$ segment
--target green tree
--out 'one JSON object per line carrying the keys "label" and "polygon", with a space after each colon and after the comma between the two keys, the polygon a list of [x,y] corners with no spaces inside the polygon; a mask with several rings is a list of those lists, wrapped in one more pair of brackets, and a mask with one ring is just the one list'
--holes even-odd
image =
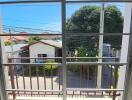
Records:
{"label": "green tree", "polygon": [[28,39],[28,43],[31,44],[37,42],[41,40],[41,38],[36,36],[33,36]]}
{"label": "green tree", "polygon": [[[66,27],[66,32],[69,33],[92,33],[99,33],[100,21],[100,7],[96,6],[84,6],[77,11],[67,20]],[[106,34],[109,33],[121,33],[123,28],[123,20],[122,15],[119,9],[115,6],[109,6],[105,8],[105,16],[104,31]],[[89,48],[94,50],[98,45],[98,36],[93,36],[85,37],[81,36],[77,36],[75,37],[70,37],[67,39],[67,43],[68,49],[73,51],[79,47],[81,46],[85,47],[89,47]],[[112,47],[116,49],[120,49],[121,45],[121,42],[122,36],[104,36],[104,43],[108,43],[112,45]],[[90,50],[89,52],[91,52]]]}
{"label": "green tree", "polygon": [[4,42],[5,46],[14,45],[17,43],[13,41],[12,42],[10,41],[5,41],[7,42]]}

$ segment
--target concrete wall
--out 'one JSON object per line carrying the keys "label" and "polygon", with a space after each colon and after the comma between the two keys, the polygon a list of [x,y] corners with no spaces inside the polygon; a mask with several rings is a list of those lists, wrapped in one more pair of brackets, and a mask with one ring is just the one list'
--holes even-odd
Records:
{"label": "concrete wall", "polygon": [[[41,43],[36,43],[36,44],[29,46],[29,49],[30,57],[38,57],[38,54],[47,54],[47,57],[55,57],[55,48],[51,46]],[[34,60],[30,60],[30,62],[34,62]]]}

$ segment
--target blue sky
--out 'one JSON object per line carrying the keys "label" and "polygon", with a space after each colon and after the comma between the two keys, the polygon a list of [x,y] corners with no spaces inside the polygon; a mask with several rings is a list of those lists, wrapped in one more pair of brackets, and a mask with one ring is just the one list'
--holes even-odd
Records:
{"label": "blue sky", "polygon": [[[48,30],[57,31],[61,31],[61,7],[60,3],[54,3],[56,4],[50,3],[52,4],[45,3],[47,4],[27,4],[21,5],[23,4],[11,5],[5,5],[1,6],[2,10],[2,16],[3,22],[2,20],[3,25],[18,27],[23,27],[39,29]],[[66,14],[68,19],[76,10],[77,10],[81,7],[87,4],[68,4]],[[115,3],[114,5],[118,5],[117,6],[122,12],[124,15],[124,4],[119,4]],[[96,5],[100,6],[102,4],[89,4],[92,5]],[[113,5],[111,4],[106,4],[109,5]]]}

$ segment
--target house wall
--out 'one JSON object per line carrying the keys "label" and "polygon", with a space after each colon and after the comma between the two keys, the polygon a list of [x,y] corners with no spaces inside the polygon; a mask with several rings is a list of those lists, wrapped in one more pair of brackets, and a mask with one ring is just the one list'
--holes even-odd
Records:
{"label": "house wall", "polygon": [[[13,51],[13,55],[11,52],[6,52],[7,58],[14,57],[15,58],[20,57],[19,52],[21,51],[15,51],[14,53]],[[21,63],[21,60],[19,59],[13,59],[13,62],[16,63]]]}
{"label": "house wall", "polygon": [[[41,43],[37,43],[33,45],[28,46],[30,47],[29,48],[30,57],[38,57],[38,54],[47,54],[47,57],[55,57],[55,48],[51,46]],[[34,62],[33,58],[31,61],[30,59],[30,62]]]}

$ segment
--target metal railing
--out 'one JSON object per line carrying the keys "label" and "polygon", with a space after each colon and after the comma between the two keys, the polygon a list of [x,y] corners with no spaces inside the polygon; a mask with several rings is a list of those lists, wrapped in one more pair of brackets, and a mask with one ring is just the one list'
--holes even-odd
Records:
{"label": "metal railing", "polygon": [[[128,63],[112,62],[67,62],[66,53],[66,46],[65,39],[68,34],[66,34],[65,24],[66,22],[66,3],[81,3],[106,2],[132,2],[131,0],[88,0],[76,0],[78,1],[70,0],[46,0],[21,0],[19,1],[0,1],[0,5],[11,4],[18,4],[37,3],[47,3],[51,2],[55,3],[57,2],[61,2],[62,7],[62,36],[63,44],[62,51],[63,57],[58,59],[62,59],[62,62],[60,63],[18,63],[12,62],[12,59],[16,59],[14,58],[10,58],[8,63],[5,63],[1,62],[2,67],[3,66],[7,66],[9,67],[10,81],[11,85],[11,89],[6,89],[7,92],[12,94],[14,99],[15,98],[17,94],[18,95],[24,94],[25,95],[29,93],[31,96],[34,95],[44,95],[42,96],[49,95],[54,95],[63,96],[63,100],[66,100],[66,96],[68,95],[72,95],[72,96],[76,95],[83,96],[90,96],[92,93],[93,95],[92,96],[106,96],[104,95],[112,96],[113,100],[115,100],[115,97],[120,95],[119,93],[125,91],[121,89],[116,89],[116,82],[117,80],[115,78],[113,85],[114,89],[96,89],[92,88],[92,89],[87,88],[83,88],[81,87],[82,81],[78,82],[80,83],[80,87],[78,88],[67,88],[66,84],[67,82],[66,71],[69,69],[66,69],[67,67],[68,66],[76,64],[82,69],[85,68],[82,66],[91,65],[112,65],[110,66],[111,70],[111,76],[113,76],[112,70],[113,72],[113,65],[114,67],[114,74],[116,77],[117,73],[117,68],[120,66],[125,65]],[[50,81],[51,85],[50,89],[46,89],[49,84],[49,82],[47,86],[46,81],[47,81],[46,78],[45,71],[44,69],[42,75],[43,80],[42,85],[43,83],[43,88],[44,89],[40,90],[39,68],[44,66],[45,65],[50,65],[51,72],[50,73]],[[64,75],[58,74],[59,79],[58,86],[58,90],[54,89],[53,78],[53,73],[52,69],[53,65],[58,65],[60,69],[61,68],[64,70],[61,70],[63,74]],[[33,83],[32,78],[33,80],[32,71],[32,66],[35,66],[36,84],[36,89],[33,89]],[[3,36],[19,36],[19,34],[0,34],[1,38]],[[29,82],[27,82],[26,81],[25,71],[29,71],[28,73],[29,78]],[[16,71],[17,67],[21,67],[22,69],[21,68],[22,73],[18,74]],[[28,36],[43,36],[46,34],[30,34]],[[80,80],[82,80],[83,74],[83,70],[79,70],[80,72]],[[119,33],[115,35],[117,36],[120,35],[128,35],[131,33]],[[63,82],[64,83],[60,84],[60,79],[61,76],[63,76]],[[92,35],[112,35],[112,34],[99,34],[96,33]],[[91,36],[91,34],[78,34],[79,35],[87,36]],[[26,89],[26,87],[27,83],[30,84],[30,89]],[[24,58],[15,58],[18,59],[35,59],[33,58],[26,58],[22,57]],[[23,89],[19,88],[20,86],[19,82],[21,82]],[[73,32],[73,36],[76,36],[77,34],[74,34]],[[22,81],[19,81],[20,76]],[[101,58],[96,58],[99,59],[103,59]],[[114,36],[115,36],[114,32],[113,34]],[[84,59],[86,58],[82,58],[80,59]],[[70,92],[68,91],[72,91],[72,93]],[[25,35],[23,34],[22,34],[23,36]],[[75,59],[77,59],[76,56]],[[90,59],[95,59],[93,58],[92,58]],[[1,95],[4,96],[4,94]],[[2,53],[1,56],[2,58]],[[57,95],[56,93],[57,91]]]}
{"label": "metal railing", "polygon": [[[62,80],[63,80],[62,73],[62,63],[54,62],[56,63],[35,63],[37,62],[31,63],[18,63],[13,60],[17,59],[22,60],[22,59],[26,59],[30,61],[30,59],[44,59],[48,60],[49,59],[51,60],[52,58],[55,62],[55,59],[62,59],[62,57],[41,57],[37,58],[37,57],[32,58],[28,57],[18,57],[14,58],[9,58],[9,63],[2,65],[10,67],[9,68],[9,72],[10,80],[9,79],[10,88],[6,89],[7,92],[11,95],[13,95],[14,100],[16,97],[17,96],[23,95],[24,96],[31,96],[35,95],[40,96],[51,96],[49,95],[61,96],[61,98],[63,94],[62,90],[63,85]],[[115,76],[117,72],[118,71],[114,69],[127,63],[113,62],[104,62],[100,63],[92,62],[67,62],[67,72],[69,72],[75,75],[78,75],[75,77],[68,75],[70,73],[67,73],[67,82],[66,95],[68,96],[75,97],[73,96],[84,97],[93,97],[98,96],[96,97],[110,96],[115,100],[116,97],[121,95],[119,94],[125,90],[122,89],[116,89],[116,85],[114,84],[118,84],[114,81],[116,81],[117,76]],[[108,65],[110,75],[107,88],[97,89],[96,88],[96,69],[98,64],[104,65]],[[66,57],[66,60],[73,59],[95,59],[98,61],[97,59],[116,59],[115,61],[119,60],[119,58],[115,57],[101,57],[103,58],[97,57]],[[94,67],[95,69],[95,71],[93,72],[95,75],[91,78],[94,80],[92,84],[93,84],[93,86],[89,86],[89,70],[86,68]],[[72,68],[72,65],[75,65],[75,63],[78,68],[77,72],[74,73],[70,68]],[[54,65],[59,67],[58,68],[55,74],[53,67]],[[47,65],[48,65],[49,69],[47,74],[44,66]],[[74,81],[71,81],[70,78],[75,78],[77,77],[77,80],[74,84]],[[94,66],[88,66],[90,65],[96,65]],[[76,84],[78,85],[76,86],[72,86]],[[111,88],[112,85],[114,89]],[[114,72],[114,76],[113,74]]]}
{"label": "metal railing", "polygon": [[[59,94],[57,95],[59,95],[62,89],[62,87],[60,85],[60,71],[59,71],[55,73],[59,80],[59,82],[57,84],[56,90],[54,90],[53,75],[54,74],[53,71],[54,71],[52,67],[53,66],[58,66],[58,70],[60,66],[60,64],[58,63],[38,63],[40,64],[36,63],[37,62],[31,64],[29,61],[29,63],[25,63],[24,65],[24,63],[14,64],[11,62],[15,62],[11,59],[13,58],[10,58],[9,61],[10,64],[2,64],[4,65],[8,65],[9,67],[9,72],[11,85],[11,89],[7,89],[7,91],[11,91],[12,89],[13,98],[17,97],[16,96],[16,94],[21,94],[23,88],[24,94],[26,94],[26,93],[31,91],[31,95],[33,95],[33,92],[39,92],[35,94],[38,95],[40,95],[42,91],[43,93],[44,91],[43,95],[54,95],[54,93],[58,92]],[[48,68],[51,69],[47,71],[49,72],[45,72],[48,70],[45,70],[45,65],[48,65]],[[26,79],[30,80],[29,81],[29,83],[27,83]],[[37,84],[32,85],[35,81]],[[19,84],[19,81],[21,81],[23,82]],[[33,82],[33,78],[35,79]],[[46,92],[50,92],[49,94]],[[27,84],[28,86],[28,87],[26,86]],[[33,89],[34,87],[35,89],[35,90]],[[15,59],[14,57],[13,59]],[[20,57],[19,59],[21,59]],[[36,57],[35,59],[37,59]]]}

